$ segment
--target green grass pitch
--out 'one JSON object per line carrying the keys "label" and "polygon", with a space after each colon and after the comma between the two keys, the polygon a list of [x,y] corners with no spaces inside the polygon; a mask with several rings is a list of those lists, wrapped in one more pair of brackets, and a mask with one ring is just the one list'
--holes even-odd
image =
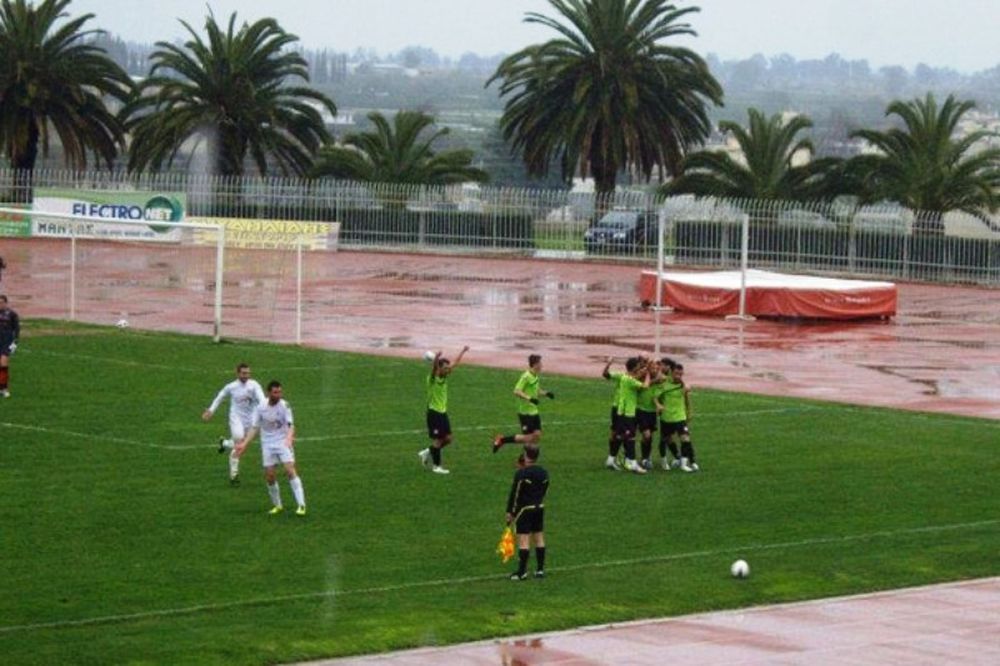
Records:
{"label": "green grass pitch", "polygon": [[[610,386],[599,378],[568,378],[549,366],[541,384],[559,395],[545,404],[542,463],[552,475],[546,522],[549,556],[547,580],[512,583],[495,553],[516,450],[490,454],[490,435],[517,426],[511,389],[518,373],[465,365],[450,380],[450,411],[457,442],[444,451],[449,477],[423,471],[415,453],[424,446],[424,363],[250,343],[211,344],[207,339],[28,321],[13,367],[12,399],[0,402],[0,559],[5,591],[0,597],[0,651],[6,664],[103,663],[271,663],[461,641],[594,624],[900,587],[1000,573],[1000,533],[996,481],[1000,474],[998,422],[695,389],[693,431],[702,473],[657,472],[644,477],[604,470]],[[213,445],[226,428],[225,412],[206,425],[199,415],[242,359],[251,363],[257,380],[281,379],[298,421],[297,455],[311,513],[270,518],[256,443],[243,460],[242,487],[229,487],[225,461]],[[736,557],[749,560],[753,575],[743,582],[729,578],[729,565]],[[697,388],[698,366],[692,363],[687,374]]]}

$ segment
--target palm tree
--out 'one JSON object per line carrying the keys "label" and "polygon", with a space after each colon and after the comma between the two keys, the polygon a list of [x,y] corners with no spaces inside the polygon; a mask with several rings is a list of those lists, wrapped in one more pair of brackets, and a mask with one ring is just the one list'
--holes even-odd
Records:
{"label": "palm tree", "polygon": [[886,131],[862,130],[854,132],[851,136],[864,139],[879,153],[858,156],[848,161],[848,171],[857,183],[861,204],[893,200],[919,214],[913,232],[922,234],[939,235],[944,233],[943,216],[950,211],[963,211],[976,217],[992,228],[998,228],[989,216],[1000,207],[1000,148],[976,148],[976,144],[993,134],[984,130],[973,131],[955,139],[956,129],[963,116],[976,106],[973,101],[958,101],[951,94],[940,107],[931,93],[922,100],[894,101],[887,107],[886,116],[895,115],[902,119],[903,127]]}
{"label": "palm tree", "polygon": [[46,154],[53,130],[62,146],[66,163],[72,168],[86,167],[89,153],[110,167],[124,143],[124,128],[106,103],[108,98],[126,101],[132,85],[126,73],[101,50],[86,40],[100,31],[82,29],[95,15],[85,14],[71,19],[65,11],[71,0],[46,0],[36,5],[25,0],[1,0],[0,5],[0,140],[3,152],[14,169],[21,170],[15,193],[17,202],[31,199],[31,173],[36,165],[40,147]]}
{"label": "palm tree", "polygon": [[686,194],[754,200],[810,201],[829,198],[836,194],[836,181],[830,177],[836,173],[841,161],[835,158],[811,159],[814,149],[812,142],[798,135],[813,125],[806,116],[796,115],[786,121],[780,113],[767,117],[759,110],[752,108],[748,110],[749,122],[745,128],[734,122],[724,121],[719,124],[720,131],[734,137],[741,152],[742,159],[723,151],[705,150],[689,154],[682,162],[680,175],[661,189],[664,194]]}
{"label": "palm tree", "polygon": [[242,175],[248,155],[261,174],[267,174],[272,163],[283,174],[303,174],[311,165],[316,150],[331,138],[323,122],[322,110],[336,114],[335,104],[323,94],[306,87],[286,85],[290,79],[309,80],[307,63],[300,54],[285,49],[299,38],[284,31],[274,19],[263,19],[236,29],[236,13],[232,14],[224,32],[211,13],[205,20],[206,42],[183,20],[191,38],[182,46],[159,41],[150,57],[153,62],[149,77],[139,86],[139,93],[124,111],[133,137],[129,163],[130,170],[159,169],[172,164],[179,152],[192,138],[207,145],[211,172],[221,175]]}
{"label": "palm tree", "polygon": [[374,126],[373,131],[347,135],[341,145],[326,146],[321,150],[312,172],[315,177],[330,176],[337,178],[369,182],[434,185],[440,185],[473,181],[486,183],[489,174],[471,165],[473,152],[469,150],[451,150],[435,153],[431,145],[450,131],[445,127],[428,135],[420,135],[434,124],[434,118],[419,111],[399,111],[390,123],[381,113],[373,112],[367,116]]}
{"label": "palm tree", "polygon": [[593,176],[598,195],[614,192],[618,171],[632,167],[648,179],[654,171],[674,173],[685,151],[707,139],[711,126],[706,110],[707,103],[721,104],[722,90],[702,58],[689,49],[664,44],[670,38],[695,35],[689,24],[678,21],[699,8],[679,9],[665,0],[548,0],[565,22],[531,12],[524,21],[543,25],[560,33],[558,38],[523,49],[503,60],[487,84],[502,78],[500,95],[507,98],[501,122],[505,138],[521,153],[531,175],[545,175],[552,161],[558,159],[564,179],[569,180],[577,173]]}

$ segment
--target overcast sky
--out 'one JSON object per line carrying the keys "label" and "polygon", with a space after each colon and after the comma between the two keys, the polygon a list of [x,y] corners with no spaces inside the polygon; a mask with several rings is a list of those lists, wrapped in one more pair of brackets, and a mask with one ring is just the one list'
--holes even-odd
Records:
{"label": "overcast sky", "polygon": [[[823,57],[834,51],[849,59],[867,59],[875,67],[896,63],[910,68],[920,63],[972,72],[1000,65],[1000,0],[951,0],[942,3],[917,0],[702,0],[696,3],[678,1],[679,6],[699,5],[702,11],[691,20],[700,37],[688,44],[702,54],[715,53],[725,60],[746,58],[758,52],[770,56],[788,52],[798,59]],[[410,45],[427,46],[444,55],[457,56],[469,51],[485,55],[516,50],[528,44],[550,38],[555,33],[522,23],[526,11],[554,14],[546,0],[237,0],[75,0],[70,7],[73,13],[91,12],[97,15],[93,25],[141,43],[172,39],[183,34],[176,18],[183,18],[199,29],[209,4],[220,19],[235,11],[248,20],[274,15],[285,29],[298,35],[305,46],[352,52],[359,47],[372,47],[384,55]]]}

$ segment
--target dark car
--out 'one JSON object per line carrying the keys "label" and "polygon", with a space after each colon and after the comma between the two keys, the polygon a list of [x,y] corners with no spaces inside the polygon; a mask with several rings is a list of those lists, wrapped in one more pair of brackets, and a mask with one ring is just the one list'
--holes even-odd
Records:
{"label": "dark car", "polygon": [[587,253],[633,253],[655,239],[657,223],[655,215],[647,211],[615,210],[607,213],[584,233],[584,243]]}

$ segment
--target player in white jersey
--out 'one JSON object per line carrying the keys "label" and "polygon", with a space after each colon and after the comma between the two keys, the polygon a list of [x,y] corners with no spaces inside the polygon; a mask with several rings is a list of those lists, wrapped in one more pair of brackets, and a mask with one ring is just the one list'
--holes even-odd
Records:
{"label": "player in white jersey", "polygon": [[237,379],[221,389],[209,407],[203,412],[202,419],[208,422],[225,399],[230,398],[229,418],[230,438],[219,438],[219,454],[230,449],[229,462],[230,483],[236,486],[239,482],[239,461],[245,450],[245,446],[239,446],[250,427],[255,409],[267,400],[259,383],[252,379],[249,365],[241,362],[236,369]]}
{"label": "player in white jersey", "polygon": [[276,470],[279,463],[284,467],[297,505],[296,515],[305,517],[306,513],[304,490],[296,469],[294,451],[295,426],[291,407],[282,399],[283,391],[279,381],[271,381],[267,388],[267,401],[255,409],[251,429],[240,445],[246,447],[260,431],[263,464],[268,491],[272,504],[270,515],[277,515],[283,511],[280,489],[276,480]]}

